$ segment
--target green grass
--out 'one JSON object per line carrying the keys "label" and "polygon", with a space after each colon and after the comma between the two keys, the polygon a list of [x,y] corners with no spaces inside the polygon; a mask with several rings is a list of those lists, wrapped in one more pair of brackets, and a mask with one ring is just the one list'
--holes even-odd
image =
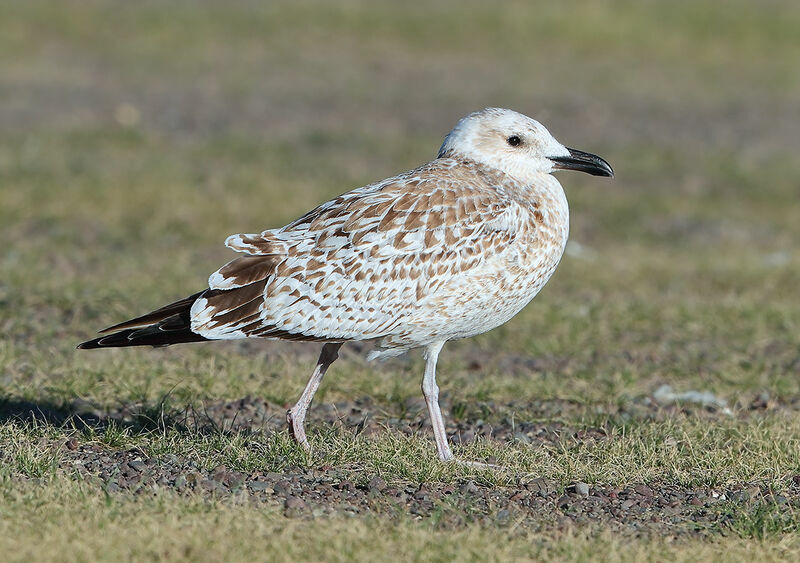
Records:
{"label": "green grass", "polygon": [[[540,118],[563,143],[606,156],[618,173],[613,183],[566,173],[560,177],[572,205],[572,237],[585,251],[568,254],[542,294],[508,325],[466,342],[449,343],[441,356],[439,381],[456,417],[558,422],[577,429],[606,428],[607,440],[568,439],[544,446],[480,441],[458,449],[465,458],[498,458],[512,473],[486,474],[438,464],[429,437],[386,432],[369,439],[315,425],[312,438],[323,461],[398,482],[476,478],[505,487],[517,473],[608,485],[658,481],[696,487],[755,482],[786,491],[800,468],[800,314],[797,204],[800,74],[800,10],[794,2],[751,3],[599,1],[548,5],[435,2],[423,11],[394,3],[115,3],[96,0],[63,7],[53,2],[8,2],[0,10],[0,408],[6,417],[0,425],[0,548],[18,558],[129,559],[289,558],[300,554],[333,560],[378,559],[387,552],[418,559],[483,559],[490,544],[494,559],[590,559],[599,552],[617,560],[788,559],[799,552],[796,515],[774,517],[770,505],[732,509],[732,524],[708,540],[618,539],[607,529],[512,533],[473,525],[444,534],[429,522],[365,517],[314,521],[314,535],[268,506],[196,498],[112,496],[63,469],[61,444],[68,438],[114,450],[134,447],[156,456],[179,452],[205,467],[279,471],[292,465],[323,463],[298,451],[282,433],[268,436],[187,430],[161,423],[163,416],[209,401],[255,396],[283,405],[296,399],[316,357],[313,345],[220,343],[155,350],[74,351],[74,346],[100,328],[203,288],[207,275],[232,256],[221,244],[227,235],[281,225],[331,196],[419,164],[434,155],[442,137],[462,114],[489,105],[511,107]],[[319,393],[320,403],[370,396],[386,412],[401,414],[407,399],[418,396],[423,362],[417,357],[371,366],[356,354],[342,354]],[[76,398],[109,410],[126,403],[145,406],[138,424],[83,429],[8,418],[23,402],[66,411]],[[632,407],[665,382],[679,390],[710,390],[731,404],[735,415],[659,414]],[[763,413],[746,408],[762,392],[777,406]],[[569,405],[564,411],[538,410],[534,400]],[[505,406],[502,412],[480,410],[487,400]],[[537,368],[515,368],[534,357]]]}
{"label": "green grass", "polygon": [[492,544],[491,560],[529,560],[592,561],[600,553],[615,561],[701,560],[736,561],[754,557],[768,562],[795,558],[800,548],[796,536],[772,536],[756,541],[735,535],[715,542],[673,543],[657,538],[642,538],[632,543],[606,531],[570,530],[555,534],[532,534],[511,529],[489,530],[473,527],[460,530],[440,530],[429,522],[385,521],[366,518],[331,517],[310,522],[285,519],[268,505],[249,505],[234,498],[223,501],[205,501],[195,497],[181,497],[167,493],[128,499],[98,495],[94,488],[86,484],[58,478],[44,487],[37,483],[0,481],[0,499],[4,500],[0,522],[0,546],[17,560],[60,557],[75,560],[166,560],[178,559],[198,561],[245,560],[293,561],[297,558],[334,561],[377,560],[474,561],[487,560],[487,545]]}

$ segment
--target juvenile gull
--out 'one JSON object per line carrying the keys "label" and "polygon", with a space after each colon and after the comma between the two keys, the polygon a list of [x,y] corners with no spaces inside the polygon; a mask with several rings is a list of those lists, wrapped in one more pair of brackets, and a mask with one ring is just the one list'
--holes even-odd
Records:
{"label": "juvenile gull", "polygon": [[597,176],[614,176],[610,165],[598,156],[562,146],[539,122],[508,109],[489,108],[465,116],[446,137],[435,159],[415,169],[338,196],[279,229],[229,236],[225,245],[243,254],[210,275],[207,289],[152,312],[101,331],[110,334],[78,345],[81,349],[151,345],[258,337],[324,343],[315,370],[297,403],[286,413],[291,435],[304,449],[311,450],[304,429],[305,415],[328,367],[334,362],[344,341],[373,340],[377,344],[367,359],[395,356],[413,348],[423,348],[426,361],[422,389],[431,419],[439,460],[453,461],[439,404],[435,372],[439,353],[446,341],[480,334],[507,322],[537,294],[554,272],[562,256],[568,236],[568,205],[562,186],[550,173],[561,169],[582,171]]}

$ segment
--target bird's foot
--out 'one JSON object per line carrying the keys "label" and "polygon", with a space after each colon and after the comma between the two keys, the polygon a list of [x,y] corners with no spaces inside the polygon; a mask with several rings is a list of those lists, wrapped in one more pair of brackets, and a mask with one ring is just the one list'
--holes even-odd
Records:
{"label": "bird's foot", "polygon": [[301,417],[296,417],[292,408],[287,411],[286,417],[290,435],[294,442],[301,446],[306,452],[310,454],[312,450],[305,433],[304,426],[304,421]]}
{"label": "bird's foot", "polygon": [[446,461],[459,465],[476,469],[499,470],[505,470],[506,467],[500,465],[474,461],[464,460],[459,459],[455,458],[452,458]]}
{"label": "bird's foot", "polygon": [[439,452],[439,458],[442,462],[451,463],[462,466],[477,469],[500,470],[506,470],[504,466],[476,461],[464,460],[454,457],[449,448],[443,452]]}

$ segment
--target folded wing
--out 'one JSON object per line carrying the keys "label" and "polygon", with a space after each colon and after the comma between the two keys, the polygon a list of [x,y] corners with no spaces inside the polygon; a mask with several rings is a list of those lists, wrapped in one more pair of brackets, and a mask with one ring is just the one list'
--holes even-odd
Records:
{"label": "folded wing", "polygon": [[230,236],[225,244],[245,255],[226,264],[209,278],[210,289],[197,298],[191,308],[191,330],[209,339],[253,337],[273,337],[298,340],[340,341],[378,338],[391,333],[418,304],[460,273],[476,267],[485,259],[484,245],[506,245],[516,236],[506,215],[513,212],[513,205],[487,177],[448,175],[441,162],[435,161],[419,169],[385,181],[349,192],[324,204],[281,229]]}

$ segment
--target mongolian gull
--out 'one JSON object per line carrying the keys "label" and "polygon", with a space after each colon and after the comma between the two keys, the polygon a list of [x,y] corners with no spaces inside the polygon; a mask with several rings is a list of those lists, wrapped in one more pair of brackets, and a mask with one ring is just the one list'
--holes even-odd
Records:
{"label": "mongolian gull", "polygon": [[81,349],[151,345],[258,337],[323,343],[319,360],[298,402],[286,413],[290,432],[295,441],[310,452],[304,426],[305,415],[328,367],[335,361],[343,342],[373,340],[377,347],[367,355],[369,360],[397,355],[414,348],[424,348],[425,366],[422,389],[431,419],[439,460],[455,460],[448,444],[435,375],[438,355],[446,341],[474,336],[506,323],[537,294],[555,271],[568,239],[568,203],[561,185],[551,173],[557,170],[576,170],[599,176],[613,177],[612,167],[599,156],[562,146],[538,121],[508,109],[488,108],[465,116],[445,138],[436,158],[411,171],[344,193],[279,229],[229,236],[225,245],[243,254],[210,275],[207,289],[145,315],[105,329],[107,335],[79,344]]}

